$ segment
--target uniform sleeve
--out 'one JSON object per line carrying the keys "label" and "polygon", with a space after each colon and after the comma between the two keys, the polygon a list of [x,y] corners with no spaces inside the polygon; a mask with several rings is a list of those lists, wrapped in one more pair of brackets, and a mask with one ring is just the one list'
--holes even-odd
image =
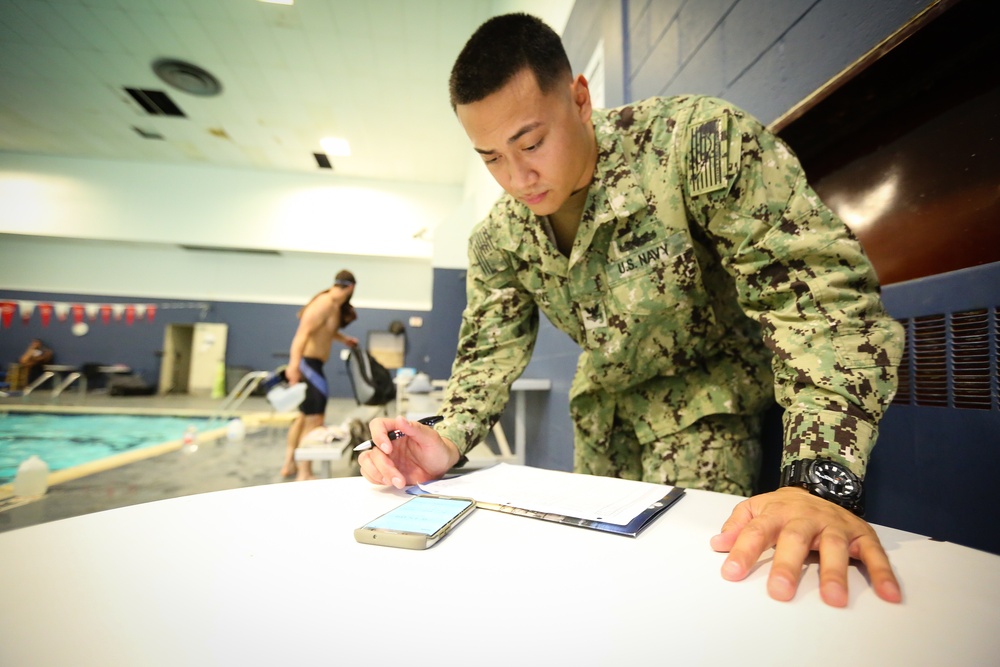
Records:
{"label": "uniform sleeve", "polygon": [[537,335],[539,322],[538,310],[529,292],[519,285],[507,255],[496,246],[491,238],[488,224],[482,224],[474,231],[469,244],[469,270],[467,280],[467,305],[463,313],[456,356],[442,407],[443,422],[436,427],[439,433],[456,444],[463,453],[482,441],[500,416],[509,398],[510,384],[520,376],[530,359]]}
{"label": "uniform sleeve", "polygon": [[[822,202],[808,184],[799,162],[783,143],[742,111],[710,101],[696,115],[683,141],[689,141],[687,176],[689,204],[736,283],[741,309],[762,326],[764,342],[772,352],[776,399],[785,410],[782,467],[795,459],[823,457],[838,460],[862,476],[877,435],[877,425],[896,390],[898,368],[904,339],[902,327],[887,315],[880,300],[877,277],[862,247],[846,225]],[[715,131],[718,142],[707,136]]]}

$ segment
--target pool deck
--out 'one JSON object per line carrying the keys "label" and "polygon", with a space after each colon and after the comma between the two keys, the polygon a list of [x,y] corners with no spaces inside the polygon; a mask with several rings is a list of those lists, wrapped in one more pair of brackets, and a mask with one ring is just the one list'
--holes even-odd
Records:
{"label": "pool deck", "polygon": [[[0,486],[0,532],[94,512],[163,499],[213,491],[290,481],[279,474],[284,456],[287,427],[295,413],[275,414],[263,397],[251,396],[235,411],[246,425],[247,436],[241,441],[231,443],[226,436],[226,420],[221,418],[218,427],[200,434],[196,452],[185,449],[179,440],[123,454],[90,464],[50,474],[48,493],[39,499],[28,501],[12,496],[10,485]],[[146,414],[211,417],[216,414],[222,400],[183,395],[113,397],[95,391],[82,396],[75,392],[64,393],[54,401],[47,391],[26,398],[14,397],[0,398],[0,412],[35,412]],[[326,425],[339,424],[350,418],[371,416],[372,408],[359,408],[353,399],[330,399],[325,417]],[[314,472],[321,477],[320,467],[314,465]]]}

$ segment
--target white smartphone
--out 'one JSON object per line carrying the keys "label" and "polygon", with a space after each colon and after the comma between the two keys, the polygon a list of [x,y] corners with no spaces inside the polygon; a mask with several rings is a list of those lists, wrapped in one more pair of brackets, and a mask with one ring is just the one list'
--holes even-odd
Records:
{"label": "white smartphone", "polygon": [[412,549],[425,549],[431,547],[471,513],[475,508],[475,501],[469,498],[459,498],[430,495],[421,495],[411,499],[354,531],[355,539],[361,543]]}

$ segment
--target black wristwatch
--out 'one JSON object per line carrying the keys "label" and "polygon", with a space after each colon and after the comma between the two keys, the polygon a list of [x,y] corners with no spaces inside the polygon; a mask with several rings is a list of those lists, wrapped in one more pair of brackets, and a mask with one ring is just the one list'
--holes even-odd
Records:
{"label": "black wristwatch", "polygon": [[841,506],[859,516],[864,516],[864,492],[861,479],[846,467],[834,461],[825,459],[800,459],[785,467],[782,472],[780,486],[794,486],[804,488],[812,494]]}

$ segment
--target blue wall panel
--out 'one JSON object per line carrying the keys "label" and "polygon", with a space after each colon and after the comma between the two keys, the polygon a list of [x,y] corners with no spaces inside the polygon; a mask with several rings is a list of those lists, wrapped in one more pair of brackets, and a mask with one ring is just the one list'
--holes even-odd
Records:
{"label": "blue wall panel", "polygon": [[633,32],[626,36],[628,71],[626,86],[627,101],[651,96],[695,93],[719,96],[745,109],[767,125],[855,61],[928,5],[929,0],[798,0],[649,0],[622,3]]}
{"label": "blue wall panel", "polygon": [[1000,534],[994,528],[1000,524],[1000,512],[995,497],[997,476],[1000,472],[1000,413],[940,408],[892,405],[882,421],[878,443],[873,453],[865,483],[868,496],[866,517],[869,521],[1000,554]]}
{"label": "blue wall panel", "polygon": [[[90,332],[82,337],[72,336],[70,322],[57,322],[54,316],[48,326],[43,326],[37,309],[27,325],[16,316],[10,327],[0,330],[0,363],[16,361],[33,337],[41,338],[56,352],[56,362],[74,365],[93,363],[107,364],[122,363],[128,365],[148,383],[157,386],[165,329],[168,324],[190,324],[198,322],[215,322],[228,324],[227,365],[268,371],[287,362],[290,343],[298,323],[296,316],[299,306],[232,302],[196,302],[207,306],[207,310],[192,307],[169,309],[163,305],[191,303],[180,300],[138,298],[125,295],[105,296],[17,291],[2,291],[0,300],[27,300],[52,303],[126,303],[157,304],[159,308],[153,321],[139,320],[130,325],[112,320],[107,326],[100,321],[89,322]],[[434,360],[445,368],[450,367],[455,348],[442,348],[428,329],[407,327],[408,342],[407,363],[415,366],[424,359]],[[423,316],[425,322],[434,321],[425,312],[358,308],[358,320],[344,330],[364,342],[369,330],[385,331],[394,319],[407,323],[411,315]],[[353,397],[345,365],[339,358],[340,344],[335,344],[333,353],[325,368],[333,397]]]}
{"label": "blue wall panel", "polygon": [[[558,330],[542,315],[538,336],[532,358],[522,377],[548,379],[552,380],[552,389],[548,392],[528,392],[526,404],[526,462],[532,466],[561,470],[571,470],[573,458],[573,433],[569,416],[568,395],[580,348],[564,333]],[[461,312],[466,303],[464,270],[435,269],[434,323],[428,332],[450,351],[446,367],[434,366],[428,372],[435,378],[448,378],[457,343]],[[500,420],[507,438],[513,448],[515,427],[513,400]],[[439,310],[447,313],[443,318],[439,314]]]}
{"label": "blue wall panel", "polygon": [[883,420],[866,479],[869,496],[869,520],[1000,554],[1000,534],[984,527],[1000,525],[1000,505],[992,498],[1000,468],[1000,283],[1000,262],[885,286],[882,296],[890,315],[910,325],[914,319],[940,316],[945,327],[954,322],[952,314],[984,310],[989,324],[983,335],[974,338],[983,356],[988,357],[989,399],[978,409],[957,406],[955,388],[957,369],[953,335],[947,330],[939,358],[947,362],[944,371],[935,355],[933,385],[948,380],[942,406],[922,405],[914,387],[926,373],[920,368],[927,360],[917,355],[913,327],[908,325],[910,354],[905,363],[911,380],[909,393],[902,384],[900,399],[910,404],[893,403]]}

